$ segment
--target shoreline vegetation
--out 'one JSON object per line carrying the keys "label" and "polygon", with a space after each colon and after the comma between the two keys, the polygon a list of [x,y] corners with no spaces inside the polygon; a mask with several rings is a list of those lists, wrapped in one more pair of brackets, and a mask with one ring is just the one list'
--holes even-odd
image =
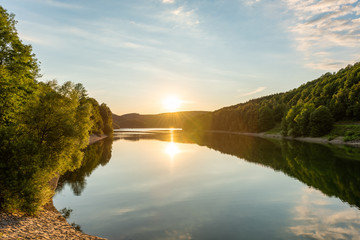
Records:
{"label": "shoreline vegetation", "polygon": [[213,112],[194,117],[186,122],[183,129],[191,131],[214,131],[241,132],[260,133],[270,131],[275,128],[285,137],[304,138],[311,137],[315,138],[322,137],[327,137],[331,140],[343,135],[345,142],[360,141],[360,62],[353,65],[349,65],[345,68],[333,73],[327,73],[316,79],[308,82],[292,90],[282,93],[265,96],[234,105],[221,108]]}
{"label": "shoreline vegetation", "polygon": [[328,144],[341,145],[346,145],[360,148],[360,142],[359,140],[349,141],[344,141],[344,137],[341,136],[331,139],[324,137],[300,137],[284,136],[280,134],[282,133],[269,133],[265,132],[259,133],[235,132],[229,131],[211,130],[209,130],[205,132],[212,133],[219,133],[230,134],[241,135],[258,137],[265,138],[282,139],[300,141],[312,143]]}
{"label": "shoreline vegetation", "polygon": [[32,50],[32,46],[24,44],[17,33],[15,15],[8,12],[0,5],[0,46],[1,50],[0,63],[0,187],[0,239],[7,239],[102,239],[87,235],[77,231],[62,218],[60,212],[55,209],[51,200],[55,192],[55,185],[60,175],[80,167],[84,159],[84,150],[88,145],[112,135],[112,112],[105,103],[99,104],[96,99],[89,97],[85,88],[82,84],[69,82],[59,85],[55,80],[44,82],[39,80],[41,76],[39,62]]}
{"label": "shoreline vegetation", "polygon": [[[44,206],[44,209],[34,216],[29,216],[23,213],[7,213],[0,210],[0,239],[72,239],[95,240],[106,240],[106,238],[96,237],[98,236],[89,235],[78,230],[67,221],[59,210],[54,207],[52,199]],[[92,134],[89,138],[89,146],[109,137],[107,134]],[[55,190],[60,176],[56,176],[50,182],[51,187]]]}

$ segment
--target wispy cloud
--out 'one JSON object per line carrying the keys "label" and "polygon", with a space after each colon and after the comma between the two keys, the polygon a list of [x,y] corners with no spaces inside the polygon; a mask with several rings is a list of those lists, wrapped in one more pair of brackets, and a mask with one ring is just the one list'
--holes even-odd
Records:
{"label": "wispy cloud", "polygon": [[162,3],[167,3],[171,4],[175,2],[175,0],[162,0]]}
{"label": "wispy cloud", "polygon": [[183,26],[194,26],[199,24],[200,22],[198,19],[198,17],[195,12],[195,9],[191,9],[189,10],[184,7],[186,6],[181,6],[171,11],[171,13],[173,20],[174,20]]}
{"label": "wispy cloud", "polygon": [[257,93],[259,93],[265,90],[267,88],[265,87],[258,87],[258,88],[252,91],[240,94],[242,95],[240,96],[249,96],[253,95]]}
{"label": "wispy cloud", "polygon": [[37,0],[38,2],[55,7],[71,9],[77,9],[82,8],[82,6],[70,3],[66,3],[61,1],[51,0]]}
{"label": "wispy cloud", "polygon": [[246,0],[245,3],[245,5],[251,6],[261,1],[262,0]]}
{"label": "wispy cloud", "polygon": [[360,227],[360,219],[356,209],[348,208],[341,208],[333,210],[331,200],[315,189],[304,188],[302,197],[299,200],[299,205],[296,206],[293,212],[294,214],[295,226],[289,227],[290,232],[299,237],[313,239],[319,239],[323,240],[328,239],[356,239],[360,234],[359,225]]}
{"label": "wispy cloud", "polygon": [[287,4],[289,8],[294,14],[294,21],[289,28],[295,39],[297,49],[303,53],[307,62],[307,66],[315,69],[334,70],[356,60],[360,53],[360,12],[359,1],[355,0],[284,0]]}

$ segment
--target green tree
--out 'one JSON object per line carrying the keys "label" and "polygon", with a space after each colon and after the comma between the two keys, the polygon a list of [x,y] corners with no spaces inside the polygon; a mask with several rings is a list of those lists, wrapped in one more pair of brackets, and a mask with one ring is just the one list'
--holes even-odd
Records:
{"label": "green tree", "polygon": [[36,88],[36,78],[39,77],[39,68],[37,60],[32,52],[31,46],[23,44],[19,38],[15,26],[16,22],[13,14],[9,14],[5,9],[0,6],[0,127],[11,124],[15,120],[18,113],[22,108],[25,102],[30,98],[32,93]]}
{"label": "green tree", "polygon": [[273,111],[270,107],[266,106],[261,108],[260,107],[259,120],[259,131],[265,131],[270,129],[274,127],[275,124]]}
{"label": "green tree", "polygon": [[91,118],[92,124],[91,133],[94,134],[101,134],[103,133],[104,125],[102,117],[100,113],[100,106],[98,102],[93,98],[89,98],[87,101],[91,104],[92,108],[91,109]]}
{"label": "green tree", "polygon": [[103,102],[100,106],[100,112],[103,122],[104,126],[103,131],[105,134],[111,134],[113,133],[112,120],[112,113],[109,107],[104,103]]}
{"label": "green tree", "polygon": [[0,187],[2,190],[0,194],[0,199],[1,207],[8,211],[23,211],[31,214],[36,212],[53,196],[53,190],[50,188],[49,181],[58,174],[61,174],[68,170],[73,170],[81,165],[83,154],[81,150],[87,146],[91,124],[90,123],[90,104],[80,104],[79,97],[79,92],[75,89],[75,85],[67,83],[59,87],[52,82],[47,84],[39,84],[37,91],[32,95],[32,100],[27,102],[15,127],[8,128],[8,131],[0,132],[2,142],[0,168]]}
{"label": "green tree", "polygon": [[333,121],[334,121],[330,111],[327,107],[323,106],[320,106],[312,112],[310,116],[310,132],[311,136],[315,137],[322,136],[330,132],[333,126]]}
{"label": "green tree", "polygon": [[299,130],[299,134],[303,136],[308,136],[310,132],[310,126],[309,128],[310,122],[310,117],[311,113],[315,110],[315,105],[312,103],[307,103],[303,105],[302,105],[299,113],[298,113],[294,119],[297,125]]}

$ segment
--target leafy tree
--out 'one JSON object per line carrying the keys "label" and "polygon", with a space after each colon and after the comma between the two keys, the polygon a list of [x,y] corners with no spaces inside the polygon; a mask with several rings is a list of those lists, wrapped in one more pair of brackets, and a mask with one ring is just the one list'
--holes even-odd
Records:
{"label": "leafy tree", "polygon": [[15,119],[18,112],[22,109],[23,105],[30,97],[32,93],[36,88],[36,78],[39,77],[39,69],[37,60],[32,52],[31,46],[23,44],[19,38],[15,26],[16,22],[13,14],[9,14],[5,9],[0,6],[0,126],[11,124]]}
{"label": "leafy tree", "polygon": [[106,134],[111,134],[113,133],[112,122],[112,114],[110,108],[104,103],[103,102],[100,106],[100,114],[102,118],[104,126],[103,131]]}
{"label": "leafy tree", "polygon": [[93,98],[90,98],[86,100],[90,103],[92,107],[91,110],[91,120],[93,124],[92,123],[91,133],[96,134],[101,134],[103,133],[104,125],[102,117],[100,113],[100,106],[98,102]]}
{"label": "leafy tree", "polygon": [[81,149],[87,147],[90,127],[90,104],[81,105],[79,99],[79,93],[72,84],[67,83],[60,87],[54,87],[54,82],[47,84],[39,84],[38,90],[33,95],[32,100],[27,102],[15,127],[8,128],[7,131],[2,131],[0,136],[2,141],[0,169],[1,207],[8,211],[15,211],[20,210],[31,214],[37,212],[52,196],[53,192],[49,185],[49,181],[58,174],[61,174],[68,170],[75,169],[80,166],[83,155]]}
{"label": "leafy tree", "polygon": [[[30,45],[24,45],[18,37],[15,25],[14,15],[8,13],[0,6],[0,152],[0,209],[12,212],[21,211],[31,214],[36,213],[52,196],[54,191],[49,184],[51,179],[69,170],[74,170],[80,166],[83,156],[82,150],[87,146],[89,139],[89,133],[92,125],[91,112],[91,103],[89,103],[86,90],[82,85],[67,82],[60,86],[54,81],[43,83],[36,80],[39,75],[39,67]],[[106,111],[111,113],[107,107]]]}
{"label": "leafy tree", "polygon": [[310,117],[311,113],[315,110],[315,105],[312,103],[308,103],[303,105],[302,105],[300,110],[299,111],[299,112],[294,119],[294,120],[296,123],[299,130],[299,134],[302,136],[308,136],[310,132],[310,127],[309,129],[310,121]]}
{"label": "leafy tree", "polygon": [[330,111],[327,107],[323,106],[320,106],[312,112],[310,116],[310,125],[311,129],[310,132],[311,136],[317,137],[320,136],[324,135],[331,131],[333,124],[333,119]]}
{"label": "leafy tree", "polygon": [[274,115],[272,110],[270,107],[266,106],[260,109],[259,118],[259,130],[261,131],[265,131],[270,129],[274,127],[275,123],[274,119]]}

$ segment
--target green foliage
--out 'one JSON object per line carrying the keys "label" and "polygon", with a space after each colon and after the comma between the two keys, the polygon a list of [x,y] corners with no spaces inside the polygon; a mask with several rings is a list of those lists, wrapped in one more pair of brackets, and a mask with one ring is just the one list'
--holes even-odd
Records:
{"label": "green foliage", "polygon": [[274,118],[274,112],[270,107],[266,106],[263,107],[259,109],[259,131],[265,131],[270,129],[274,127],[275,123]]}
{"label": "green foliage", "polygon": [[[39,75],[39,69],[37,61],[31,51],[31,46],[23,44],[18,37],[15,27],[14,16],[8,13],[0,6],[0,143],[0,209],[11,212],[20,211],[30,214],[36,213],[52,196],[54,192],[49,183],[51,179],[69,170],[74,170],[81,165],[83,154],[82,150],[88,145],[89,135],[92,126],[99,123],[90,116],[95,115],[91,102],[88,98],[85,88],[80,84],[75,84],[67,82],[60,86],[54,81],[43,83],[36,80]],[[111,111],[107,107],[106,112]]]}
{"label": "green foliage", "polygon": [[330,132],[332,128],[333,124],[333,119],[329,109],[324,106],[320,106],[312,112],[310,116],[310,135],[314,137],[317,137],[322,136]]}
{"label": "green foliage", "polygon": [[[227,107],[214,111],[211,115],[212,120],[210,126],[204,129],[230,131],[249,132],[258,132],[268,130],[276,124],[281,123],[283,135],[296,136],[318,136],[328,133],[331,124],[322,119],[314,112],[312,124],[310,121],[311,113],[321,106],[326,107],[329,111],[324,112],[329,118],[338,121],[350,120],[351,121],[360,121],[360,63],[356,63],[352,66],[350,65],[336,73],[327,73],[317,79],[304,84],[297,88],[287,92],[263,97],[251,100],[247,102]],[[198,122],[199,128],[204,130],[200,119],[191,120]],[[321,126],[314,126],[319,123]],[[208,124],[207,121],[204,125]]]}
{"label": "green foliage", "polygon": [[73,191],[75,195],[80,196],[86,185],[86,177],[90,176],[93,171],[100,165],[105,166],[109,162],[111,158],[112,144],[112,138],[108,138],[104,140],[91,145],[84,149],[84,158],[82,162],[81,167],[73,171],[69,171],[64,174],[59,178],[58,185],[56,191],[61,192],[63,188],[64,188],[66,184],[70,185],[70,186]]}
{"label": "green foliage", "polygon": [[94,134],[103,134],[104,125],[102,117],[100,114],[100,106],[98,102],[93,98],[89,98],[88,100],[87,98],[87,102],[91,104],[92,108],[91,109],[91,118],[93,125],[92,123],[91,133]]}
{"label": "green foliage", "polygon": [[344,141],[356,141],[360,140],[360,131],[347,131],[345,134]]}
{"label": "green foliage", "polygon": [[37,60],[32,52],[32,49],[30,45],[24,45],[19,38],[15,26],[16,22],[13,14],[8,14],[7,11],[0,6],[0,88],[0,125],[6,125],[11,124],[13,120],[17,115],[19,111],[21,111],[24,104],[31,96],[36,87],[36,79],[39,75],[39,69]]}
{"label": "green foliage", "polygon": [[112,113],[109,107],[104,103],[102,103],[99,108],[99,110],[103,123],[103,132],[106,134],[110,134],[110,136],[113,132],[112,121]]}
{"label": "green foliage", "polygon": [[61,174],[68,170],[76,168],[80,166],[83,155],[81,149],[87,146],[90,127],[90,108],[89,104],[80,104],[79,97],[79,93],[71,83],[67,83],[59,87],[52,82],[47,84],[39,83],[37,91],[33,93],[33,98],[25,104],[23,111],[19,113],[20,117],[16,119],[14,126],[8,127],[2,127],[0,131],[0,140],[2,148],[0,150],[1,159],[0,168],[1,207],[8,211],[14,211],[19,210],[31,214],[36,212],[49,200],[53,193],[50,188],[49,181],[58,174]]}

